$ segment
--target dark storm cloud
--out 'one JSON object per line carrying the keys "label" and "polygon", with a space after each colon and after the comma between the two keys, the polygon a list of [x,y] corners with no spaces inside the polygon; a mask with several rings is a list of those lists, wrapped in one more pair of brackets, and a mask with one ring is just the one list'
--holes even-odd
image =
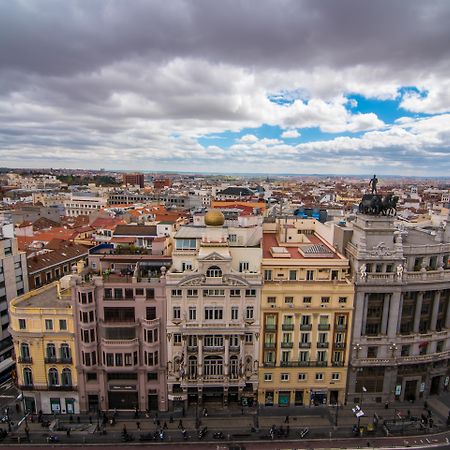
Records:
{"label": "dark storm cloud", "polygon": [[36,1],[5,1],[0,4],[0,64],[3,69],[14,69],[54,75],[71,75],[80,71],[95,71],[106,65],[139,56],[148,58],[153,62],[188,56],[244,66],[282,67],[291,68],[299,65],[330,65],[339,67],[357,64],[383,65],[390,63],[396,66],[434,64],[450,60],[450,6],[448,1],[381,0],[375,1],[336,0],[314,1],[283,0],[279,1],[219,1],[203,0],[179,1],[100,1],[96,0],[74,1],[40,0]]}

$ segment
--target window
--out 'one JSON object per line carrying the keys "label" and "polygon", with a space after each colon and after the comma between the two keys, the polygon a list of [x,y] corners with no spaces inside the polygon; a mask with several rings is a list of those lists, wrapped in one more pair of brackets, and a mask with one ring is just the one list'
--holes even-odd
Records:
{"label": "window", "polygon": [[171,293],[172,297],[181,297],[182,295],[182,290],[180,289],[172,289]]}
{"label": "window", "polygon": [[189,307],[189,320],[196,320],[196,308],[194,307]]}
{"label": "window", "polygon": [[251,306],[247,306],[246,309],[246,319],[253,319],[254,315],[254,308]]}
{"label": "window", "polygon": [[65,368],[62,370],[61,377],[61,382],[63,386],[72,386],[72,382],[71,371],[69,368]]}
{"label": "window", "polygon": [[330,301],[330,297],[321,297],[321,302],[322,304],[329,303]]}
{"label": "window", "polygon": [[289,381],[289,374],[287,373],[281,373],[280,377],[280,381],[285,382]]}
{"label": "window", "polygon": [[276,297],[270,296],[268,297],[267,298],[267,303],[271,304],[275,304],[276,302]]}
{"label": "window", "polygon": [[114,366],[114,354],[110,353],[107,353],[106,356],[106,366]]}
{"label": "window", "polygon": [[436,345],[436,352],[439,353],[443,351],[444,349],[444,347],[445,341],[441,340],[442,341],[438,341]]}
{"label": "window", "polygon": [[312,270],[307,270],[306,273],[306,280],[309,281],[313,281],[314,279],[314,271]]}
{"label": "window", "polygon": [[347,297],[339,297],[339,303],[346,303],[347,301]]}
{"label": "window", "polygon": [[146,292],[146,298],[147,300],[151,300],[155,298],[155,292],[153,288],[147,288],[145,292]]}
{"label": "window", "polygon": [[307,315],[302,315],[301,318],[301,325],[305,325],[306,326],[310,325],[310,322],[311,316]]}
{"label": "window", "polygon": [[251,333],[245,333],[245,342],[246,344],[250,344],[253,343],[253,334]]}
{"label": "window", "polygon": [[402,358],[404,356],[409,356],[410,354],[410,345],[402,345],[401,350],[401,354]]}
{"label": "window", "polygon": [[292,304],[294,300],[295,299],[291,296],[286,297],[284,298],[285,304]]}
{"label": "window", "polygon": [[298,380],[301,381],[305,381],[307,378],[307,374],[305,373],[299,373],[298,376]]}
{"label": "window", "polygon": [[233,297],[240,297],[241,293],[240,289],[231,289],[230,292],[230,296]]}
{"label": "window", "polygon": [[308,362],[309,360],[309,351],[300,351],[299,354],[299,361],[302,362]]}
{"label": "window", "polygon": [[249,270],[249,262],[240,262],[239,265],[239,272],[245,272]]}
{"label": "window", "polygon": [[308,296],[307,297],[303,297],[303,303],[305,303],[310,304],[312,300],[312,297]]}
{"label": "window", "polygon": [[268,269],[264,270],[264,280],[267,281],[271,281],[272,279],[272,270],[266,270]]}
{"label": "window", "polygon": [[203,296],[206,297],[215,297],[224,296],[225,294],[225,290],[223,289],[206,289],[204,290],[203,291]]}
{"label": "window", "polygon": [[204,313],[205,320],[223,320],[223,309],[220,307],[205,307]]}
{"label": "window", "polygon": [[156,318],[156,307],[147,307],[146,310],[146,320],[155,320]]}
{"label": "window", "polygon": [[115,366],[123,366],[123,354],[121,353],[116,353],[115,356]]}
{"label": "window", "polygon": [[181,308],[179,307],[173,307],[173,315],[172,313],[173,319],[181,319]]}
{"label": "window", "polygon": [[62,331],[67,330],[67,321],[64,319],[60,319],[59,322],[59,329]]}
{"label": "window", "polygon": [[16,283],[23,281],[23,279],[22,275],[17,275],[16,278]]}
{"label": "window", "polygon": [[56,386],[59,384],[59,380],[58,373],[57,369],[53,368],[50,368],[48,372],[48,382],[50,386]]}
{"label": "window", "polygon": [[21,330],[25,330],[26,328],[26,320],[24,319],[20,319],[18,320],[19,324],[19,329]]}
{"label": "window", "polygon": [[182,262],[181,267],[182,271],[192,271],[193,267],[191,262]]}
{"label": "window", "polygon": [[95,372],[88,372],[86,375],[86,381],[96,381],[97,379],[97,373]]}
{"label": "window", "polygon": [[323,363],[327,361],[327,352],[323,350],[319,350],[321,351],[317,351],[317,361]]}
{"label": "window", "polygon": [[196,289],[188,289],[187,292],[187,297],[197,297],[198,295],[198,290]]}
{"label": "window", "polygon": [[378,351],[378,347],[374,346],[369,346],[367,352],[367,357],[370,358],[377,358]]}
{"label": "window", "polygon": [[237,242],[237,235],[235,234],[229,234],[228,237],[229,242]]}
{"label": "window", "polygon": [[272,373],[265,373],[264,376],[264,381],[267,382],[271,382],[272,380]]}
{"label": "window", "polygon": [[315,376],[316,381],[322,381],[324,378],[324,374],[322,373],[316,373]]}
{"label": "window", "polygon": [[176,333],[172,336],[174,336],[174,344],[177,345],[181,345],[182,341],[182,338],[181,333]]}
{"label": "window", "polygon": [[53,330],[53,321],[50,319],[45,319],[45,329],[48,330]]}
{"label": "window", "polygon": [[196,239],[176,239],[176,250],[195,250],[196,248]]}
{"label": "window", "polygon": [[66,361],[70,360],[71,356],[70,346],[67,344],[61,344],[60,351],[61,360]]}
{"label": "window", "polygon": [[222,277],[222,271],[219,267],[215,266],[212,266],[208,268],[206,272],[206,276],[212,278],[217,278]]}
{"label": "window", "polygon": [[26,343],[22,343],[20,346],[20,351],[21,357],[24,361],[30,358],[29,345]]}
{"label": "window", "polygon": [[245,294],[246,297],[256,297],[256,289],[246,289]]}
{"label": "window", "polygon": [[231,320],[238,320],[239,312],[239,311],[238,307],[234,306],[231,309]]}
{"label": "window", "polygon": [[336,281],[334,280],[338,280],[339,276],[339,272],[336,270],[331,270],[331,280]]}
{"label": "window", "polygon": [[332,373],[331,378],[334,381],[339,381],[340,379],[340,373]]}
{"label": "window", "polygon": [[24,368],[23,371],[23,375],[24,385],[28,386],[32,386],[33,384],[32,370],[29,368]]}
{"label": "window", "polygon": [[125,356],[124,360],[125,362],[125,366],[132,366],[133,359],[132,358],[132,354],[130,353],[126,353]]}
{"label": "window", "polygon": [[297,271],[295,270],[289,270],[289,279],[290,281],[294,281],[297,280]]}

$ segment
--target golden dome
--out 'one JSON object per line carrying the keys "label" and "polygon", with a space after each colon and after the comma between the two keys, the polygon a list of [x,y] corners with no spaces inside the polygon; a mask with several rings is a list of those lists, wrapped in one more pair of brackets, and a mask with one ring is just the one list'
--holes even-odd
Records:
{"label": "golden dome", "polygon": [[225,219],[224,215],[223,214],[220,210],[216,209],[212,209],[207,212],[204,218],[206,226],[223,226]]}

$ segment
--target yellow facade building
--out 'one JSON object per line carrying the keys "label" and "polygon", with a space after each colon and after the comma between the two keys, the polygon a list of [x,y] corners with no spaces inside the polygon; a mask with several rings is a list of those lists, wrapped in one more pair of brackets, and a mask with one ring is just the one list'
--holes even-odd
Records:
{"label": "yellow facade building", "polygon": [[22,392],[27,410],[35,412],[41,411],[46,414],[70,414],[79,412],[78,394],[76,390],[77,385],[76,356],[74,337],[73,309],[71,305],[70,289],[62,290],[57,282],[32,291],[13,300],[10,305],[10,332],[13,338],[17,367],[17,383]]}
{"label": "yellow facade building", "polygon": [[313,219],[279,219],[274,223],[265,223],[263,233],[263,259],[262,266],[264,281],[261,303],[261,325],[259,387],[258,399],[260,404],[282,406],[344,403],[345,397],[350,346],[354,290],[349,275],[349,261],[331,247],[328,227]]}

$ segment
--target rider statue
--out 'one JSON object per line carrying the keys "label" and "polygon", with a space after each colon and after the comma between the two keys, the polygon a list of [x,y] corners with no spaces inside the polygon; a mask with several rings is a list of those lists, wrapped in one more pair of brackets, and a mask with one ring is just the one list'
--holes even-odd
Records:
{"label": "rider statue", "polygon": [[371,193],[373,194],[377,194],[377,190],[378,178],[377,180],[376,175],[374,175],[372,179],[369,182],[369,186],[371,189]]}

